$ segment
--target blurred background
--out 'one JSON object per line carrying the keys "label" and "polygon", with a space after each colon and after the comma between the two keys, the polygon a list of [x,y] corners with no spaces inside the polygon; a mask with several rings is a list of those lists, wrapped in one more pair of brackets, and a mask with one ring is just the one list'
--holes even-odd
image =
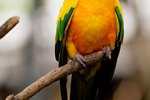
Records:
{"label": "blurred background", "polygon": [[[5,97],[10,94],[16,94],[22,90],[30,84],[51,70],[57,68],[57,63],[54,56],[54,44],[56,25],[56,21],[59,10],[64,0],[0,0],[0,25],[10,17],[16,15],[20,17],[20,23],[7,35],[2,39],[0,41],[0,100],[4,100]],[[150,100],[150,65],[150,43],[150,10],[150,0],[120,0],[123,8],[123,12],[125,23],[125,34],[124,41],[119,57],[116,70],[115,72],[114,79],[121,79],[121,81],[117,87],[116,92],[112,95],[113,100]],[[31,100],[60,100],[59,87],[58,82],[56,82],[50,86],[46,88],[30,99]],[[130,99],[126,98],[130,96]]]}

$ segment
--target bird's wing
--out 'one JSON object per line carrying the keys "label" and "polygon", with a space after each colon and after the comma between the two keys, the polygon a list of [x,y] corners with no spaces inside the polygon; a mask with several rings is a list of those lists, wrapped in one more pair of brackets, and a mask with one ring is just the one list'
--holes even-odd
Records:
{"label": "bird's wing", "polygon": [[[56,36],[55,39],[55,57],[58,62],[59,62],[59,66],[61,66],[67,63],[67,58],[68,58],[66,49],[65,42],[66,42],[67,30],[70,24],[71,20],[74,10],[75,9],[78,2],[78,0],[64,0],[64,2],[62,8],[61,7],[57,22]],[[64,77],[60,79],[60,83],[61,93],[62,100],[67,100],[67,90],[66,85],[67,79],[68,78]]]}
{"label": "bird's wing", "polygon": [[62,8],[61,7],[60,11],[57,21],[56,37],[55,38],[55,57],[58,62],[60,58],[60,54],[62,46],[63,46],[66,44],[62,42],[64,41],[65,42],[64,40],[67,34],[67,30],[71,20],[74,10],[78,2],[78,0],[64,0],[64,2]]}
{"label": "bird's wing", "polygon": [[115,9],[117,20],[117,22],[118,26],[117,24],[118,28],[118,32],[117,36],[118,42],[122,43],[123,42],[124,32],[124,23],[122,14],[122,10],[119,2],[117,1],[119,0],[116,0],[116,5]]}

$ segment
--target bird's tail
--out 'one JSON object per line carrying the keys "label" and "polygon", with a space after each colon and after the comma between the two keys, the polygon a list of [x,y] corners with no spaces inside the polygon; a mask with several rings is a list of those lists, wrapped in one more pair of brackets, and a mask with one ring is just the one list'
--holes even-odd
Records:
{"label": "bird's tail", "polygon": [[83,80],[80,74],[79,73],[75,73],[72,75],[71,86],[70,100],[94,100],[96,95],[96,87],[94,82],[94,78],[91,78],[91,79],[87,81]]}

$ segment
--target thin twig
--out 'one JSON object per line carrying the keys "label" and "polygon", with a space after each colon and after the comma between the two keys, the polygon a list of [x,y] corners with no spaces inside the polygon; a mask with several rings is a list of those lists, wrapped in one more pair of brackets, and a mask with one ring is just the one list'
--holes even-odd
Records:
{"label": "thin twig", "polygon": [[0,39],[4,37],[7,33],[17,25],[19,21],[19,17],[18,16],[14,16],[10,18],[4,23],[4,24],[0,26]]}
{"label": "thin twig", "polygon": [[[61,67],[55,69],[46,74],[38,80],[37,81],[33,83],[22,91],[16,95],[14,96],[15,95],[10,95],[5,99],[8,100],[27,100],[37,93],[44,88],[50,85],[61,78],[68,75],[80,70],[84,68],[74,59],[73,60],[69,62],[65,65]],[[105,54],[101,51],[98,52],[94,53],[86,56],[84,57],[86,61],[89,65],[93,64],[97,62],[100,62],[100,59],[101,61],[104,55]]]}

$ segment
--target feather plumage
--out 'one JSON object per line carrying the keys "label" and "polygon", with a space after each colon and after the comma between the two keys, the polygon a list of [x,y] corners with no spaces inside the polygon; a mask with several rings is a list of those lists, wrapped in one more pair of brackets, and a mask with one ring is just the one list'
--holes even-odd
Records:
{"label": "feather plumage", "polygon": [[[96,22],[97,21],[90,23],[89,24],[93,25],[93,26],[88,27],[88,23],[87,24],[83,22],[83,27],[78,27],[78,29],[72,28],[72,26],[74,27],[75,26],[76,28],[76,24],[74,24],[74,19],[79,18],[81,13],[81,17],[82,17],[82,13],[80,12],[79,14],[78,12],[80,4],[85,6],[89,4],[86,9],[93,10],[90,8],[92,3],[95,4],[99,3],[98,7],[99,5],[103,6],[98,8],[98,11],[94,11],[90,14],[102,13],[101,14],[98,20],[102,23],[103,23],[101,27],[104,27],[104,29],[102,32],[101,29],[97,32],[101,35],[103,35],[103,31],[110,32],[111,31],[105,31],[112,28],[112,30],[116,34],[112,33],[112,35],[108,35],[108,38],[104,38],[103,40],[99,40],[103,43],[100,48],[94,47],[91,48],[97,48],[89,52],[90,53],[100,50],[101,50],[102,46],[106,46],[105,45],[110,43],[111,48],[112,50],[111,59],[104,60],[103,62],[99,62],[101,63],[97,69],[97,67],[93,68],[94,72],[92,69],[87,69],[90,71],[86,74],[89,74],[88,79],[82,79],[84,78],[81,74],[77,73],[76,73],[72,75],[71,92],[71,100],[95,100],[93,99],[99,100],[99,98],[102,98],[107,86],[113,75],[115,68],[121,45],[123,40],[124,33],[124,29],[121,6],[118,1],[119,0],[111,0],[111,2],[108,0],[94,0],[96,1],[90,0],[64,0],[64,2],[59,14],[57,22],[56,38],[55,45],[55,55],[56,59],[59,63],[59,67],[67,63],[67,61],[68,57],[73,58],[76,53],[80,53],[80,51],[78,50],[81,48],[76,46],[75,41],[79,41],[80,40],[74,40],[73,43],[71,38],[70,37],[71,31],[75,31],[75,33],[85,32],[83,31],[78,32],[76,31],[81,29],[79,28],[85,29],[94,30],[90,32],[95,32],[95,30],[97,26],[96,25],[94,29],[93,24],[98,25]],[[66,76],[65,78],[60,79],[60,84],[61,90],[62,100],[67,100],[66,80]],[[107,23],[109,23],[108,28],[107,26],[102,17],[104,13],[104,20],[106,16],[107,17],[106,21],[110,18],[107,16],[111,16],[112,20],[113,25],[108,21]],[[91,18],[92,14],[87,17],[85,16],[85,19],[90,22],[90,21],[94,21],[95,19],[89,21],[88,18]],[[84,52],[88,51],[89,48],[85,47],[85,50],[82,51]],[[91,34],[93,33],[87,33],[89,34],[84,33],[86,37],[87,36]],[[87,13],[84,15],[88,15],[89,12],[84,12],[83,13]],[[90,44],[88,44],[82,43],[84,44],[83,47]],[[96,6],[97,5],[93,5],[93,8],[96,8]],[[112,12],[109,12],[109,9],[111,9]],[[79,39],[85,39],[83,38],[76,38]],[[115,38],[115,41],[112,39],[111,38]],[[93,38],[89,38],[92,40],[93,42]],[[80,15],[77,17],[76,14]],[[112,15],[113,13],[115,17],[112,16]],[[76,23],[80,23],[80,21]],[[115,25],[112,27],[110,26]],[[95,36],[98,37],[99,35]],[[89,10],[84,10],[87,11]],[[95,17],[96,18],[97,14]],[[102,42],[105,41],[107,42]],[[91,74],[92,76],[89,75]],[[78,10],[77,9],[78,6]]]}

